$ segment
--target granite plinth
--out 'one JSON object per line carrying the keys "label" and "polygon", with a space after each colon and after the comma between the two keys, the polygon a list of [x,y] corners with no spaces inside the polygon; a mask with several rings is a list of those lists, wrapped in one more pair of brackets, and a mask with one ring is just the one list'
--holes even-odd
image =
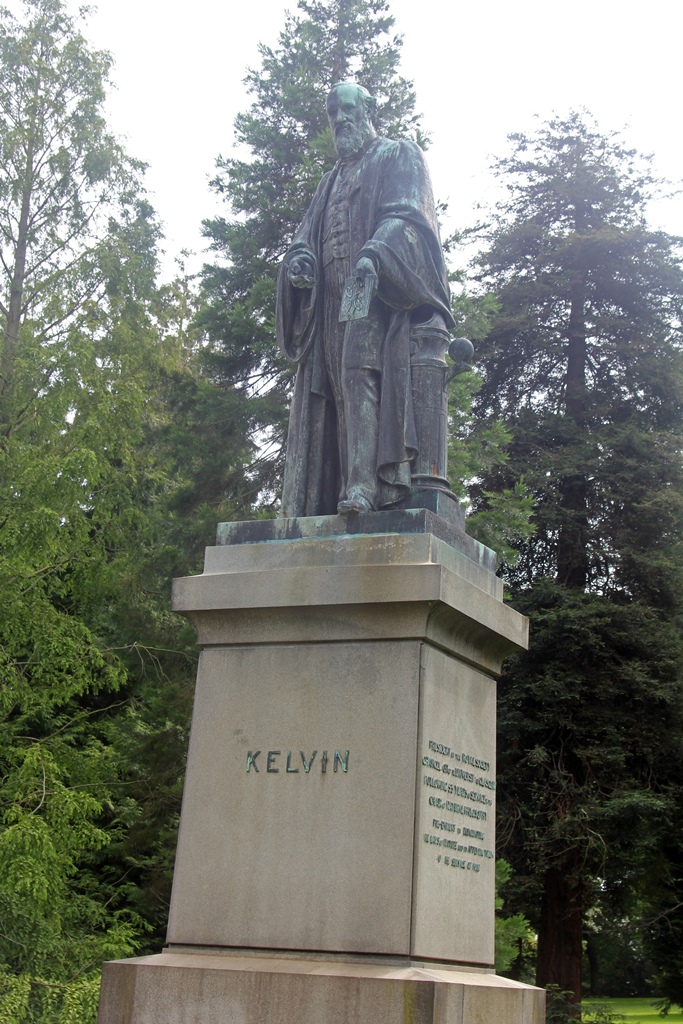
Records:
{"label": "granite plinth", "polygon": [[174,608],[193,619],[202,645],[168,935],[171,947],[289,950],[305,952],[396,956],[490,967],[493,961],[495,761],[495,675],[505,654],[526,644],[526,620],[503,604],[501,586],[489,568],[493,554],[425,509],[342,517],[221,525],[219,544],[207,550],[204,575],[174,582]]}
{"label": "granite plinth", "polygon": [[423,509],[415,515],[403,510],[403,521],[415,529],[406,533],[381,532],[352,534],[345,532],[347,521],[370,518],[376,527],[385,522],[390,513],[369,513],[353,517],[332,517],[233,524],[218,534],[235,541],[207,548],[204,574],[173,581],[173,608],[192,619],[201,645],[319,642],[418,638],[440,645],[487,672],[497,673],[506,654],[527,644],[527,620],[502,603],[502,584],[487,567],[495,555],[474,541],[476,558],[469,557],[459,536],[453,544],[437,535],[449,536],[452,530]]}
{"label": "granite plinth", "polygon": [[486,566],[484,560],[473,560],[458,548],[430,533],[416,533],[396,534],[379,532],[373,534],[300,537],[294,543],[284,540],[264,540],[212,546],[205,549],[204,576],[217,573],[299,568],[319,566],[364,566],[441,564],[465,581],[488,593],[499,601],[503,599],[503,583]]}
{"label": "granite plinth", "polygon": [[329,962],[325,961],[164,953],[149,957],[105,963],[98,1024],[228,1024],[261,1024],[265,1020],[283,1024],[543,1024],[545,1017],[545,992],[491,975],[429,967]]}
{"label": "granite plinth", "polygon": [[161,955],[105,964],[99,1024],[260,1024],[265,1018],[283,1024],[543,1024],[544,993],[494,976],[495,676],[506,653],[527,646],[527,622],[503,603],[493,553],[466,536],[458,524],[424,508],[351,516],[220,525],[217,545],[207,549],[203,575],[174,581],[173,607],[196,624],[201,650],[168,933],[168,950]]}
{"label": "granite plinth", "polygon": [[204,650],[199,669],[168,932],[170,945],[317,951],[408,956],[491,966],[494,952],[493,925],[495,822],[495,682],[489,677],[416,640],[366,643],[271,645]]}
{"label": "granite plinth", "polygon": [[435,492],[433,496],[434,509],[425,508],[395,509],[344,516],[327,516],[264,520],[217,524],[216,545],[229,545],[302,539],[382,534],[389,535],[429,534],[445,542],[491,572],[496,569],[496,556],[494,552],[465,533],[463,516],[454,514],[450,520],[439,514],[439,497],[442,505],[446,499]]}

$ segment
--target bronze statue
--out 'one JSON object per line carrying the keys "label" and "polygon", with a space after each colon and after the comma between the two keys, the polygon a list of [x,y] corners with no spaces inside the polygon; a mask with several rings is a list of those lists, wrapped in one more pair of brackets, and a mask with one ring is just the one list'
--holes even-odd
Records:
{"label": "bronze statue", "polygon": [[[448,342],[447,328],[453,326],[448,285],[430,181],[421,149],[412,142],[378,138],[372,125],[376,102],[364,88],[351,82],[333,86],[326,104],[338,159],[332,171],[323,176],[309,209],[283,261],[278,282],[277,325],[279,342],[289,358],[299,364],[290,417],[282,511],[284,517],[355,513],[404,505],[419,475],[446,490],[444,457],[420,456],[411,362],[419,345],[415,332],[428,339],[439,336],[439,387],[445,396],[445,352]],[[445,450],[445,426],[438,444]],[[422,364],[435,364],[430,355]]]}

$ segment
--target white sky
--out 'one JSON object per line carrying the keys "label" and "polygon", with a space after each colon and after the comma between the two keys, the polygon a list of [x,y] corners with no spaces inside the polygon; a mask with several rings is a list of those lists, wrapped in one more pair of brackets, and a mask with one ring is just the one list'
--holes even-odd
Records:
{"label": "white sky", "polygon": [[[654,170],[672,180],[683,178],[683,145],[680,54],[683,17],[681,0],[657,0],[629,4],[616,0],[390,0],[397,30],[404,35],[402,73],[414,81],[424,126],[433,140],[427,156],[437,197],[450,203],[444,233],[476,220],[475,207],[493,196],[487,169],[492,156],[506,153],[506,133],[533,128],[535,115],[565,114],[569,109],[584,105],[596,116],[602,130],[624,129],[627,144],[654,156]],[[147,183],[167,234],[165,276],[173,273],[173,260],[184,247],[197,252],[194,269],[203,261],[200,221],[219,209],[207,186],[216,155],[231,153],[233,117],[251,103],[242,83],[246,67],[259,65],[258,41],[274,44],[284,23],[284,10],[297,8],[295,0],[194,0],[180,4],[167,0],[99,0],[83,31],[95,47],[109,49],[115,57],[113,77],[117,87],[108,104],[113,131],[124,137],[129,153],[149,163]],[[650,211],[653,225],[683,236],[683,196],[658,205]]]}

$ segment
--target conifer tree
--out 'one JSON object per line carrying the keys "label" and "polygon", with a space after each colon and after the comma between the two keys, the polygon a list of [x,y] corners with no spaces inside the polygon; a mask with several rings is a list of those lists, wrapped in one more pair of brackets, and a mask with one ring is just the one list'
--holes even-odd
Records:
{"label": "conifer tree", "polygon": [[582,923],[590,903],[638,889],[645,865],[659,864],[671,794],[681,770],[681,638],[673,620],[680,608],[683,528],[683,359],[681,349],[683,275],[679,241],[648,228],[643,210],[656,184],[647,167],[613,135],[602,135],[586,114],[547,122],[536,134],[512,136],[513,154],[497,166],[507,192],[479,265],[480,278],[497,298],[490,329],[479,351],[485,381],[475,402],[481,418],[502,418],[512,437],[507,465],[485,475],[473,497],[475,508],[486,508],[488,497],[523,476],[534,498],[534,535],[519,546],[520,562],[505,573],[516,607],[531,617],[531,650],[511,662],[500,686],[500,853],[511,861],[526,895],[521,905],[538,930],[538,984],[554,983],[580,1001]]}
{"label": "conifer tree", "polygon": [[142,927],[101,868],[113,838],[123,833],[134,808],[125,776],[136,772],[111,744],[111,720],[119,713],[129,715],[130,675],[120,654],[122,609],[131,607],[137,555],[153,533],[151,510],[168,482],[146,440],[152,388],[163,355],[152,313],[159,232],[140,181],[139,169],[109,133],[102,112],[111,58],[88,45],[61,0],[27,0],[22,21],[0,11],[0,127],[3,159],[0,168],[0,843],[0,1022],[67,1020],[87,1024],[96,1020],[101,960],[133,953]]}

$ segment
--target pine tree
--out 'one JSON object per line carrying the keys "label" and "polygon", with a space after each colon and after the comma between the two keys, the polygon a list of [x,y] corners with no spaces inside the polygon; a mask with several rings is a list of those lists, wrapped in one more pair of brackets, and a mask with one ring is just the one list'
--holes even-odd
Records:
{"label": "pine tree", "polygon": [[[274,335],[275,284],[278,266],[324,172],[334,164],[335,156],[324,103],[333,83],[354,77],[378,98],[378,130],[395,138],[409,136],[423,143],[411,84],[398,74],[401,38],[391,34],[394,20],[388,13],[388,0],[299,0],[297,13],[288,15],[276,48],[260,46],[261,68],[249,71],[244,83],[254,99],[250,109],[235,119],[236,142],[250,151],[249,159],[219,157],[212,187],[228,203],[229,215],[204,222],[209,245],[220,261],[204,268],[203,283],[207,304],[197,321],[209,338],[204,370],[217,386],[214,412],[207,408],[206,417],[217,424],[235,423],[220,445],[212,445],[211,456],[244,438],[238,463],[220,467],[237,513],[247,514],[257,501],[272,503],[279,486],[280,458],[292,372],[277,350]],[[256,457],[255,437],[261,453]]]}
{"label": "pine tree", "polygon": [[656,184],[646,166],[613,135],[602,135],[586,114],[549,121],[533,135],[512,135],[513,151],[497,168],[507,191],[479,265],[479,278],[494,294],[497,307],[478,358],[485,379],[476,401],[480,417],[502,419],[512,436],[507,465],[485,475],[473,496],[475,508],[487,508],[489,494],[503,491],[522,476],[533,495],[535,534],[519,546],[520,562],[505,573],[516,607],[531,617],[531,650],[511,663],[500,688],[501,851],[525,880],[527,910],[538,930],[537,983],[555,983],[581,1000],[581,926],[591,901],[625,892],[658,856],[670,806],[670,788],[680,773],[681,639],[673,620],[680,606],[683,526],[683,472],[679,458],[683,436],[683,363],[680,332],[683,313],[683,276],[679,241],[648,228],[643,209]]}

